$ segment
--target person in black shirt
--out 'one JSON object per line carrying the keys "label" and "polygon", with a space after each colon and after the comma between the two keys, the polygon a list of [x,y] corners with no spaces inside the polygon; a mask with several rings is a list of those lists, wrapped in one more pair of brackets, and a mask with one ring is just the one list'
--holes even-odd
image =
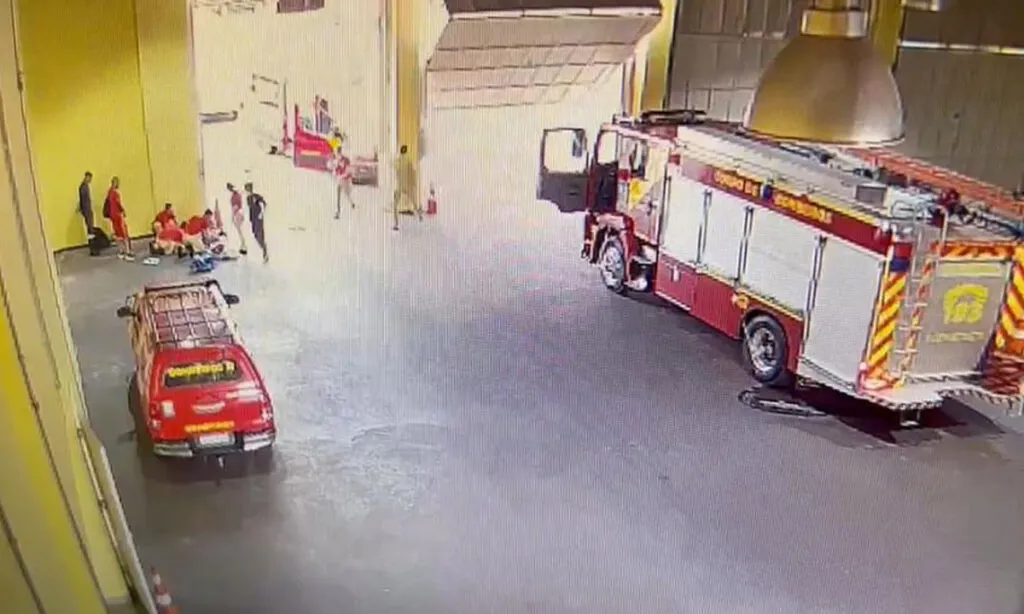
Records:
{"label": "person in black shirt", "polygon": [[83,179],[79,186],[78,193],[78,210],[84,221],[87,234],[87,239],[93,239],[95,225],[92,204],[90,185],[93,173],[86,171]]}
{"label": "person in black shirt", "polygon": [[264,217],[266,209],[266,201],[262,196],[254,191],[253,183],[245,183],[246,200],[249,211],[249,217],[252,231],[255,238],[263,253],[263,259],[266,264],[269,260],[265,237]]}

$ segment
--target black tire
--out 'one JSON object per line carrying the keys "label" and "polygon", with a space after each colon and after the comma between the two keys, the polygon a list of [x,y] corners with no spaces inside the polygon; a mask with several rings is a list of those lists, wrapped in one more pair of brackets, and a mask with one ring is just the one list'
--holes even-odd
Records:
{"label": "black tire", "polygon": [[612,236],[605,239],[597,263],[599,267],[603,284],[610,290],[618,294],[624,294],[626,290],[626,270],[628,266],[625,257],[625,250],[618,237]]}
{"label": "black tire", "polygon": [[[765,315],[759,315],[747,322],[741,334],[741,348],[744,365],[755,380],[764,385],[775,388],[784,388],[791,384],[792,376],[787,367],[789,348],[785,331],[775,318]],[[764,352],[755,357],[753,352],[755,346],[761,346]]]}

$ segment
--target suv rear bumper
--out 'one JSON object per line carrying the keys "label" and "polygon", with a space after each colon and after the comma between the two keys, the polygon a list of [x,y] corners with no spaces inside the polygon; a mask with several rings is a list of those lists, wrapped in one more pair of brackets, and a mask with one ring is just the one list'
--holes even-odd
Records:
{"label": "suv rear bumper", "polygon": [[197,439],[189,439],[177,441],[153,441],[153,452],[158,456],[182,458],[191,458],[200,456],[234,454],[254,452],[272,446],[276,438],[276,430],[270,430],[259,432],[237,432],[233,434],[233,444],[213,447],[206,447],[199,445]]}

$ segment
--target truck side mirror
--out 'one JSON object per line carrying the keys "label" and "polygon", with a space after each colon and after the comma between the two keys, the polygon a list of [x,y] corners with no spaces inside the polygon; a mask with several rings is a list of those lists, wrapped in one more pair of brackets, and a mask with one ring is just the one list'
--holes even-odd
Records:
{"label": "truck side mirror", "polygon": [[225,293],[222,295],[225,301],[229,305],[237,305],[240,301],[240,297],[235,294]]}
{"label": "truck side mirror", "polygon": [[123,305],[118,308],[116,313],[118,318],[123,318],[130,317],[134,315],[134,311],[130,305]]}

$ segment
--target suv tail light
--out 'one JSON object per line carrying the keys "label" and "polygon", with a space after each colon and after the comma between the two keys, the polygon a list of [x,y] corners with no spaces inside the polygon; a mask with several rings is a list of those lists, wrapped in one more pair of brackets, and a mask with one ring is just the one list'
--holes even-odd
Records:
{"label": "suv tail light", "polygon": [[250,383],[241,385],[238,389],[225,394],[225,398],[246,402],[262,402],[265,398],[261,389]]}

